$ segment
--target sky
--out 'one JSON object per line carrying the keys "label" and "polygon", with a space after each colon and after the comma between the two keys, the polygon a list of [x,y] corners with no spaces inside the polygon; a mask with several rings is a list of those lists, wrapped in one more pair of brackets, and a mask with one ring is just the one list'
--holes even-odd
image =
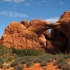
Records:
{"label": "sky", "polygon": [[70,9],[70,0],[0,0],[0,38],[3,34],[5,29],[10,23],[14,21],[21,22],[23,20],[31,21],[31,20],[39,18],[38,19],[46,20],[50,22],[56,22],[65,11],[69,11]]}

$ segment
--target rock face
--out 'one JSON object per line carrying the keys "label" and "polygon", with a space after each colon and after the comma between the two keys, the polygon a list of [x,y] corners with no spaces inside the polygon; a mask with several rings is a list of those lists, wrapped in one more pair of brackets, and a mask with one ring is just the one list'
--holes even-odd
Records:
{"label": "rock face", "polygon": [[[61,31],[61,33],[63,33],[63,36],[62,37],[63,37],[63,41],[65,43],[63,48],[65,50],[68,52],[70,51],[70,11],[64,13],[60,18],[60,20],[59,21],[57,21],[58,23],[62,23],[60,24],[60,28],[58,28]],[[63,36],[64,36],[64,37]]]}
{"label": "rock face", "polygon": [[13,22],[8,26],[7,26],[3,35],[1,39],[2,44],[9,47],[14,46],[16,48],[24,48],[22,49],[27,48],[40,49],[44,50],[44,51],[46,50],[42,47],[44,47],[46,43],[44,42],[46,41],[44,36],[41,36],[42,33],[47,30],[47,24],[49,24],[49,23],[42,20],[36,19],[37,20],[33,20],[29,23],[29,25],[27,21],[22,21],[21,23],[17,22]]}
{"label": "rock face", "polygon": [[[52,52],[55,52],[55,53],[58,52],[69,52],[70,50],[70,11],[69,11],[67,12],[66,12],[62,15],[61,15],[60,19],[55,23],[48,26],[51,28],[52,28],[51,36],[51,40],[50,40],[53,47],[51,48]],[[55,48],[55,51],[54,50]]]}

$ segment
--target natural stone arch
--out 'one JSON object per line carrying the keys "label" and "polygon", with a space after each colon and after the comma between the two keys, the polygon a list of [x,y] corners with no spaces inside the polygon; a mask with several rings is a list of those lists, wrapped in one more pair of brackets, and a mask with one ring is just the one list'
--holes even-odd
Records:
{"label": "natural stone arch", "polygon": [[[53,23],[55,24],[50,24],[48,25],[51,30],[52,30],[51,33],[51,37],[49,39],[51,42],[53,46],[53,48],[54,48],[58,49],[58,52],[62,52],[63,53],[67,52],[68,44],[68,37],[67,36],[60,27],[60,23]],[[56,51],[57,53],[57,50],[55,50]]]}

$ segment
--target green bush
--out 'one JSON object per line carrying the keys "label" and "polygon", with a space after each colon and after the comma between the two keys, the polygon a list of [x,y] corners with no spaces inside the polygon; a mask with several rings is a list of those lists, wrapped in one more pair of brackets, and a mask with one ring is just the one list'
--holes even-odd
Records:
{"label": "green bush", "polygon": [[42,61],[42,59],[39,59],[37,56],[37,59],[33,60],[35,64],[36,63],[38,62],[41,63]]}
{"label": "green bush", "polygon": [[70,69],[70,65],[65,61],[62,62],[58,64],[57,63],[58,68],[61,68],[61,70],[69,70]]}
{"label": "green bush", "polygon": [[54,64],[55,65],[59,64],[67,60],[64,59],[66,58],[60,57],[59,57]]}
{"label": "green bush", "polygon": [[6,55],[8,51],[8,48],[3,45],[0,45],[0,56]]}
{"label": "green bush", "polygon": [[29,49],[16,49],[13,47],[9,48],[12,50],[12,53],[17,55],[18,56],[35,56],[42,55],[43,51],[42,53],[42,50]]}
{"label": "green bush", "polygon": [[33,64],[33,62],[27,62],[26,65],[28,68],[32,66]]}
{"label": "green bush", "polygon": [[9,56],[7,60],[9,61],[12,61],[13,59],[13,57],[11,56],[10,57]]}
{"label": "green bush", "polygon": [[61,70],[70,70],[70,65],[68,63],[64,63],[61,67]]}
{"label": "green bush", "polygon": [[27,62],[26,58],[25,60],[24,58],[23,61],[22,59],[20,63],[22,64],[26,64]]}
{"label": "green bush", "polygon": [[20,65],[18,64],[20,63],[15,60],[16,61],[12,62],[10,66],[13,67]]}
{"label": "green bush", "polygon": [[3,58],[0,58],[0,68],[4,67],[3,66],[4,60]]}
{"label": "green bush", "polygon": [[56,54],[55,57],[56,61],[59,57],[62,58],[66,59],[70,58],[70,55],[69,54],[65,54],[61,53],[60,54]]}
{"label": "green bush", "polygon": [[15,65],[14,70],[23,70],[24,67],[22,66],[16,66]]}
{"label": "green bush", "polygon": [[70,65],[67,63],[66,59],[68,58],[67,55],[62,55],[62,56],[58,58],[54,64],[55,65],[57,65],[59,69],[60,68],[63,70],[69,70],[70,69]]}

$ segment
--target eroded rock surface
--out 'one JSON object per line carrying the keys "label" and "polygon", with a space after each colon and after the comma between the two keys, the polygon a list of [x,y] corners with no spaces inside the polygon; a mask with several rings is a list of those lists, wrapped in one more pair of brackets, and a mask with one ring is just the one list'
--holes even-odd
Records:
{"label": "eroded rock surface", "polygon": [[[42,50],[40,49],[45,50],[43,47],[46,46],[45,43],[44,39],[45,41],[45,37],[40,35],[42,34],[42,33],[47,30],[47,26],[48,22],[42,20],[36,19],[37,20],[33,20],[28,24],[27,20],[26,22],[24,21],[20,22],[22,23],[16,22],[11,22],[11,24],[8,24],[10,25],[6,27],[5,30],[5,31],[1,39],[2,44],[9,47],[14,46],[16,48],[24,48],[22,49],[26,48],[30,48],[37,49]],[[45,44],[42,44],[43,43]]]}

